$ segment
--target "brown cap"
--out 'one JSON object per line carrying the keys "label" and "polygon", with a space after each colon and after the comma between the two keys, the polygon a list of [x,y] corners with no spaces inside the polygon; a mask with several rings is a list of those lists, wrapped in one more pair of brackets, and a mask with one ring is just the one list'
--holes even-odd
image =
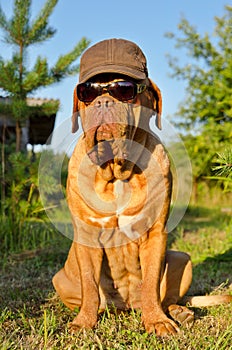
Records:
{"label": "brown cap", "polygon": [[79,83],[85,82],[92,77],[98,74],[105,73],[118,73],[126,75],[138,80],[145,79],[148,75],[146,60],[145,56],[140,48],[134,43],[130,41],[122,39],[108,39],[100,42],[94,45],[85,51],[81,58],[80,65]]}

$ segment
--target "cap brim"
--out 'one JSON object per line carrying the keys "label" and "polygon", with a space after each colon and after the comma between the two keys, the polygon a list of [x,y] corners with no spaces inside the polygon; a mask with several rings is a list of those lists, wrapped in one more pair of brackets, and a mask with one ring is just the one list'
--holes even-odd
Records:
{"label": "cap brim", "polygon": [[104,66],[99,66],[89,70],[85,73],[80,76],[79,77],[79,83],[83,83],[90,79],[91,78],[97,75],[107,73],[116,73],[128,76],[132,78],[137,80],[141,80],[146,79],[146,74],[143,72],[136,69],[136,70],[132,68],[124,66],[112,65],[106,65]]}

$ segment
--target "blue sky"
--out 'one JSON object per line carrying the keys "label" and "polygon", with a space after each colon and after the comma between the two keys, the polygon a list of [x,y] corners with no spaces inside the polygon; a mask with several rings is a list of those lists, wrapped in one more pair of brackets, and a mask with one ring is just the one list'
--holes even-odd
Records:
{"label": "blue sky", "polygon": [[[224,5],[231,4],[231,1],[219,0],[165,0],[161,1],[153,0],[123,0],[111,1],[59,0],[50,20],[50,25],[58,30],[52,39],[41,45],[32,47],[28,55],[28,65],[33,65],[36,56],[40,55],[48,57],[51,64],[55,62],[59,55],[66,53],[71,50],[78,41],[84,36],[91,40],[91,45],[101,40],[114,37],[127,39],[136,42],[142,49],[147,57],[149,74],[160,88],[163,96],[163,117],[168,115],[172,117],[176,111],[178,105],[184,98],[184,82],[176,81],[169,76],[170,72],[166,55],[171,54],[183,59],[184,52],[175,50],[173,40],[165,38],[164,33],[169,32],[178,33],[177,26],[183,15],[201,33],[212,33],[215,24],[214,17],[224,15]],[[61,107],[58,113],[58,124],[71,116],[72,110],[72,96],[73,90],[78,80],[76,76],[48,88],[39,90],[34,97],[51,98],[60,99]],[[12,8],[13,0],[0,0],[1,5],[6,14],[10,16]],[[33,0],[32,17],[43,5],[46,0]],[[10,57],[11,49],[1,42],[0,47],[0,55]]]}

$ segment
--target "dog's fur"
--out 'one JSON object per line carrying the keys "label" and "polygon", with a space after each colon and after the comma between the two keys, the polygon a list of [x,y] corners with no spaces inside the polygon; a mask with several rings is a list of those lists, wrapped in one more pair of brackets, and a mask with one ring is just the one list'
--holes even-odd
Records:
{"label": "dog's fur", "polygon": [[[84,134],[78,142],[70,161],[67,188],[68,203],[72,215],[74,230],[74,239],[65,266],[53,278],[54,285],[63,302],[70,308],[81,307],[80,312],[72,323],[72,330],[84,327],[92,327],[96,324],[98,311],[113,306],[120,310],[131,308],[141,308],[143,321],[146,331],[155,332],[159,336],[178,333],[179,329],[176,323],[192,323],[194,316],[192,311],[177,304],[189,289],[192,277],[192,268],[190,258],[186,253],[166,250],[167,233],[165,228],[169,211],[172,184],[169,160],[161,143],[148,127],[152,114],[157,113],[157,124],[159,128],[162,104],[160,89],[148,78],[144,82],[148,87],[144,92],[128,103],[121,103],[106,93],[96,98],[92,103],[88,104],[79,101],[74,90],[73,129],[74,133],[78,127],[78,115],[80,113]],[[123,78],[119,76],[99,75],[93,81],[106,82]]]}

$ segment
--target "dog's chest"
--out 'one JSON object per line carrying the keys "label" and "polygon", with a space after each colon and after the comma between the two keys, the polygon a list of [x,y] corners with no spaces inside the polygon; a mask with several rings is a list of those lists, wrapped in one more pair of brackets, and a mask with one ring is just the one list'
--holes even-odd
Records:
{"label": "dog's chest", "polygon": [[[136,179],[132,181],[123,181],[117,180],[113,183],[109,184],[103,189],[95,188],[96,193],[100,203],[102,200],[105,204],[105,211],[100,217],[90,216],[89,219],[92,225],[97,225],[101,228],[101,232],[99,236],[99,239],[104,247],[113,247],[126,244],[139,238],[151,225],[150,215],[148,215],[147,208],[147,195],[145,183]],[[107,211],[111,209],[108,215]]]}
{"label": "dog's chest", "polygon": [[109,182],[103,181],[99,173],[95,171],[96,167],[90,163],[86,167],[84,162],[69,180],[69,204],[77,229],[75,230],[76,240],[83,243],[91,246],[107,248],[124,245],[138,239],[150,229],[162,210],[163,204],[165,202],[166,192],[163,174],[157,168],[153,167],[152,171],[147,171],[136,173],[127,181],[116,180]]}

